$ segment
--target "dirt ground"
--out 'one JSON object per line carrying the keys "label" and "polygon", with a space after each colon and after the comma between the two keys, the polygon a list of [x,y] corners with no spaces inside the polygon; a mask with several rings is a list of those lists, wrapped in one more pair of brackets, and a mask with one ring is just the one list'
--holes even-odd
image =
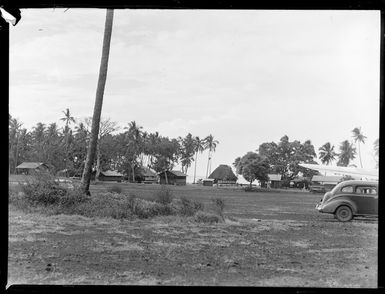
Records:
{"label": "dirt ground", "polygon": [[[202,200],[209,207],[210,197],[222,197],[226,203],[225,216],[230,217],[225,223],[208,225],[177,217],[159,217],[147,220],[123,221],[104,218],[89,218],[65,215],[45,216],[37,214],[25,214],[10,207],[9,216],[9,249],[8,284],[56,284],[175,285],[211,285],[291,287],[354,287],[377,288],[377,249],[378,224],[377,219],[358,218],[348,223],[340,223],[330,215],[319,214],[313,207],[321,199],[321,194],[275,192],[265,193],[254,193],[215,187],[190,187],[173,187],[175,196],[186,196]],[[149,198],[156,185],[143,186],[133,185],[126,188]],[[94,191],[103,188],[94,186]]]}

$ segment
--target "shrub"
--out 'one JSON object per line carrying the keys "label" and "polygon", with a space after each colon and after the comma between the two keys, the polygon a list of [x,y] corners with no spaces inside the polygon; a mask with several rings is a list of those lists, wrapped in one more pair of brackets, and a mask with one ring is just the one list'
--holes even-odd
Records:
{"label": "shrub", "polygon": [[91,199],[90,196],[85,195],[80,188],[81,187],[77,187],[71,190],[66,190],[66,194],[65,194],[61,197],[59,201],[59,205],[62,207],[66,207],[67,208],[79,205],[81,203],[87,202]]}
{"label": "shrub", "polygon": [[181,201],[180,214],[184,216],[192,216],[198,211],[203,210],[204,206],[203,203],[197,201],[193,201],[185,197],[181,197],[180,200]]}
{"label": "shrub", "polygon": [[114,184],[116,185],[112,185],[110,186],[106,189],[108,193],[109,192],[114,193],[121,194],[123,190],[121,186]]}
{"label": "shrub", "polygon": [[223,211],[224,211],[225,203],[223,199],[219,198],[215,198],[211,199],[214,205],[214,208],[216,212],[221,218],[223,220],[224,220],[224,216]]}
{"label": "shrub", "polygon": [[26,200],[25,194],[22,192],[9,192],[9,204],[10,204],[17,208],[22,210],[23,211],[29,211],[30,207],[30,205]]}
{"label": "shrub", "polygon": [[155,195],[155,201],[159,203],[164,205],[169,204],[171,203],[174,197],[172,192],[170,188],[164,185],[162,185],[160,190],[157,191]]}
{"label": "shrub", "polygon": [[42,205],[46,206],[48,205],[59,204],[60,200],[67,192],[67,190],[59,185],[55,180],[53,176],[47,173],[40,173],[35,176],[34,180],[27,182],[27,184],[23,185],[23,192],[25,193],[25,197],[28,202],[33,205]]}
{"label": "shrub", "polygon": [[195,214],[194,219],[197,222],[205,223],[209,223],[211,224],[213,223],[217,223],[221,221],[221,217],[216,214],[208,212],[203,211],[199,211]]}

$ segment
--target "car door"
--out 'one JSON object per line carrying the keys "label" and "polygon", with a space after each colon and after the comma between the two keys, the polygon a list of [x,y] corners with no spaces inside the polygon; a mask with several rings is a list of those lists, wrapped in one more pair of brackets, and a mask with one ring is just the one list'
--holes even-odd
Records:
{"label": "car door", "polygon": [[367,185],[361,185],[356,187],[355,191],[356,197],[355,196],[357,206],[358,214],[377,214],[378,212],[378,196],[376,187]]}

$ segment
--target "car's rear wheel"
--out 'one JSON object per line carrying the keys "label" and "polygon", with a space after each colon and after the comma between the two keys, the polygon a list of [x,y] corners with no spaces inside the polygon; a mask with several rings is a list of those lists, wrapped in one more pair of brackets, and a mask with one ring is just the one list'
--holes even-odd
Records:
{"label": "car's rear wheel", "polygon": [[345,205],[341,205],[343,206],[339,206],[335,212],[335,216],[338,220],[342,222],[346,222],[352,220],[353,216],[353,213],[350,207],[349,207]]}

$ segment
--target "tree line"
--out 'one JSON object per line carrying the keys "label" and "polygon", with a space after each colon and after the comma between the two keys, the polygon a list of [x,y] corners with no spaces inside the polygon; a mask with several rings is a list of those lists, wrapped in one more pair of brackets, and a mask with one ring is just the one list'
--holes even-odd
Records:
{"label": "tree line", "polygon": [[[253,181],[258,180],[263,183],[268,181],[268,173],[281,175],[284,185],[290,183],[290,181],[297,177],[300,172],[306,177],[310,178],[319,172],[300,167],[298,163],[318,164],[315,160],[318,158],[311,140],[307,140],[303,143],[297,140],[289,141],[289,136],[285,135],[277,142],[266,142],[261,144],[255,152],[249,152],[241,157],[237,157],[233,164],[237,173],[243,176],[251,185]],[[360,143],[364,144],[367,137],[363,135],[361,128],[355,128],[352,130],[354,143],[347,140],[342,141],[339,146],[339,153],[334,150],[335,146],[328,142],[322,145],[318,150],[319,152],[318,157],[322,164],[328,165],[337,159],[337,166],[342,166],[347,167],[357,155],[357,148],[360,162],[360,167],[363,168],[360,149]],[[378,166],[379,144],[379,139],[376,139],[373,144],[375,158]]]}
{"label": "tree line", "polygon": [[[100,122],[96,155],[93,165],[97,177],[101,171],[110,170],[116,170],[126,175],[130,181],[136,182],[143,172],[143,167],[147,167],[159,173],[167,170],[171,170],[180,162],[182,172],[186,174],[194,162],[194,183],[196,175],[196,166],[199,154],[206,150],[208,151],[206,178],[211,170],[211,159],[219,143],[211,134],[203,138],[188,133],[185,137],[171,138],[161,135],[157,132],[147,132],[134,121],[130,122],[121,130],[116,122],[102,118]],[[68,176],[81,176],[85,165],[87,150],[89,143],[92,118],[77,120],[72,116],[70,110],[66,109],[60,119],[65,124],[61,127],[55,122],[47,124],[39,122],[30,131],[22,127],[24,125],[19,120],[9,115],[9,173],[16,173],[16,167],[23,162],[45,162],[53,173],[63,172]]]}

